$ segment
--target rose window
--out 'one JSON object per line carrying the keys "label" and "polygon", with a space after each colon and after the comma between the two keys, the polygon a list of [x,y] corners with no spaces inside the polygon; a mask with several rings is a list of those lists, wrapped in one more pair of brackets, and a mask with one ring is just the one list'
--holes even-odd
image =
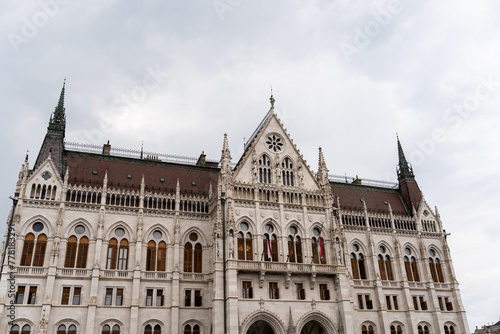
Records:
{"label": "rose window", "polygon": [[268,149],[273,152],[280,152],[282,149],[284,145],[282,138],[277,135],[273,134],[268,136],[266,143]]}

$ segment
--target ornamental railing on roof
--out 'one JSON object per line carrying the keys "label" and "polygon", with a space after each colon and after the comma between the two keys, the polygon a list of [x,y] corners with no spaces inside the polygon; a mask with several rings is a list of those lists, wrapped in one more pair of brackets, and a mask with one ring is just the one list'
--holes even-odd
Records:
{"label": "ornamental railing on roof", "polygon": [[[198,160],[197,158],[182,156],[137,150],[119,148],[111,147],[108,155],[113,156],[154,161],[168,162],[192,165],[196,165]],[[65,141],[65,150],[72,151],[95,154],[103,154],[103,146],[70,142]],[[209,163],[219,164],[219,161],[207,159],[205,161]]]}
{"label": "ornamental railing on roof", "polygon": [[399,187],[398,183],[386,181],[370,179],[361,179],[357,177],[346,176],[336,175],[329,174],[328,177],[331,182],[335,182],[351,184],[357,184],[385,188],[396,189]]}

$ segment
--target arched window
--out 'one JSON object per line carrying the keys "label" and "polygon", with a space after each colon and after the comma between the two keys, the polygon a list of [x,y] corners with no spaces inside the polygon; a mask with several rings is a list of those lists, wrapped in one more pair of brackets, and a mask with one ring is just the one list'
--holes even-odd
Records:
{"label": "arched window", "polygon": [[365,279],[367,278],[366,273],[364,259],[364,257],[358,244],[354,243],[352,247],[353,251],[350,255],[352,272],[353,272],[353,278],[356,279]]}
{"label": "arched window", "polygon": [[363,325],[361,330],[362,334],[374,334],[374,329],[372,325]]}
{"label": "arched window", "polygon": [[47,240],[47,236],[41,232],[46,228],[43,223],[39,222],[35,222],[32,226],[30,231],[25,237],[20,263],[21,266],[43,266],[45,255],[46,246]]}
{"label": "arched window", "polygon": [[63,324],[59,325],[57,330],[57,334],[75,334],[77,333],[77,329],[75,325],[73,324],[72,324],[67,327]]}
{"label": "arched window", "polygon": [[[75,235],[69,237],[68,240],[66,253],[65,262],[64,266],[68,268],[74,268],[76,263],[76,268],[85,268],[86,266],[88,250],[89,240],[86,236],[81,237],[79,241]],[[79,227],[84,228],[80,224],[76,229],[80,231]]]}
{"label": "arched window", "polygon": [[253,256],[252,235],[249,231],[249,224],[246,222],[241,222],[239,226],[240,231],[237,235],[238,249],[238,260],[253,260]]}
{"label": "arched window", "polygon": [[9,333],[12,334],[19,334],[20,328],[18,325],[13,325],[11,328]]}
{"label": "arched window", "polygon": [[102,329],[101,334],[111,334],[110,328],[111,329],[109,325],[104,325]]}
{"label": "arched window", "polygon": [[418,334],[429,334],[429,327],[426,325],[419,325],[417,329],[418,329]]}
{"label": "arched window", "polygon": [[455,330],[453,325],[445,325],[444,328],[445,334],[455,334]]}
{"label": "arched window", "polygon": [[25,237],[23,249],[21,259],[20,265],[23,266],[31,266],[31,261],[32,259],[35,242],[35,238],[34,234],[30,233],[25,236]]}
{"label": "arched window", "polygon": [[412,254],[412,250],[408,247],[406,248],[405,249],[405,254],[404,258],[405,268],[406,274],[408,281],[414,281],[418,282],[420,281],[417,263],[415,258]]}
{"label": "arched window", "polygon": [[120,327],[118,325],[114,325],[112,328],[112,333],[110,334],[120,334]]}
{"label": "arched window", "polygon": [[289,234],[288,239],[288,260],[293,263],[303,263],[302,246],[301,239],[299,235],[298,234],[298,229],[297,227],[292,225],[289,229],[290,236]]}
{"label": "arched window", "polygon": [[128,249],[129,244],[127,239],[122,239],[120,242],[120,246],[118,252],[118,265],[117,269],[120,270],[127,270],[128,264],[128,253],[129,247]]}
{"label": "arched window", "polygon": [[294,178],[293,165],[291,160],[287,156],[282,162],[282,177],[283,185],[288,186],[294,186]]}
{"label": "arched window", "polygon": [[432,278],[434,282],[439,282],[443,283],[444,282],[444,278],[443,274],[442,267],[440,260],[437,256],[436,251],[432,248],[429,252],[430,257],[429,258],[429,266]]}
{"label": "arched window", "polygon": [[390,328],[390,334],[402,334],[402,327],[399,325],[391,325]]}
{"label": "arched window", "polygon": [[380,246],[379,249],[380,254],[378,256],[378,260],[380,276],[382,280],[394,280],[393,274],[392,265],[390,257],[387,253],[387,248],[386,250],[385,246]]}
{"label": "arched window", "polygon": [[278,246],[276,234],[272,233],[274,232],[274,228],[271,224],[267,224],[265,229],[268,233],[264,234],[263,246],[264,258],[265,261],[270,261],[277,262],[279,261],[278,254]]}
{"label": "arched window", "polygon": [[188,324],[184,326],[184,334],[199,334],[201,333],[200,326],[197,324],[192,325]]}
{"label": "arched window", "polygon": [[[158,245],[155,241],[151,240],[148,244],[147,250],[146,269],[148,271],[166,271],[166,243],[163,241],[158,242]],[[154,237],[158,239],[162,237],[161,231],[155,231],[153,234]]]}
{"label": "arched window", "polygon": [[117,239],[113,238],[109,241],[108,247],[107,260],[107,264],[106,268],[109,269],[116,269],[118,243]]}
{"label": "arched window", "polygon": [[264,183],[271,183],[271,166],[270,168],[271,163],[270,159],[267,155],[263,154],[259,160],[259,182]]}
{"label": "arched window", "polygon": [[[199,243],[195,243],[199,239],[198,235],[194,232],[189,234],[189,241],[187,241],[184,247],[184,272],[189,272],[202,273],[202,245]],[[194,245],[194,253],[193,250],[193,243]]]}
{"label": "arched window", "polygon": [[22,328],[21,334],[30,334],[31,332],[31,328],[30,326],[26,324],[26,326],[25,324]]}
{"label": "arched window", "polygon": [[320,264],[318,263],[325,264],[326,264],[326,253],[324,241],[323,237],[321,237],[321,230],[318,228],[314,228],[313,231],[313,235],[314,235],[311,240],[312,244],[312,259],[313,263]]}
{"label": "arched window", "polygon": [[114,234],[117,238],[113,238],[109,241],[108,246],[107,259],[106,268],[109,269],[127,270],[128,266],[128,262],[129,246],[128,239],[124,238],[125,234],[125,230],[119,226],[114,232]]}

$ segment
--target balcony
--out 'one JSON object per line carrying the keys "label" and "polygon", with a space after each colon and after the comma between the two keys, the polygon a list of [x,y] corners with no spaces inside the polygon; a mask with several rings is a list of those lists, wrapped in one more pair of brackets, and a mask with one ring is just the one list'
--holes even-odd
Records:
{"label": "balcony", "polygon": [[14,274],[14,275],[19,276],[45,276],[47,273],[47,268],[39,267],[29,267],[22,266],[18,267],[15,267]]}
{"label": "balcony", "polygon": [[332,265],[309,264],[299,263],[270,262],[260,261],[232,260],[228,260],[228,268],[237,269],[244,272],[258,272],[281,273],[287,273],[289,272],[301,274],[314,274],[331,275],[338,274],[339,272],[337,267]]}
{"label": "balcony", "polygon": [[71,268],[63,268],[57,270],[57,276],[74,277],[90,277],[91,275],[91,269]]}

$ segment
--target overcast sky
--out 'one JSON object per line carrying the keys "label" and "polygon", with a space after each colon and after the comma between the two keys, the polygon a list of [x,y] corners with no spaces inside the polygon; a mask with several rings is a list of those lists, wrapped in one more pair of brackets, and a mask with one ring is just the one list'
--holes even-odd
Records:
{"label": "overcast sky", "polygon": [[429,205],[438,207],[447,232],[455,268],[471,329],[499,320],[500,290],[499,283],[500,226],[498,209],[500,205],[500,112],[500,3],[492,1],[359,1],[355,0],[317,1],[208,0],[204,1],[140,1],[4,0],[0,6],[1,96],[1,151],[0,216],[7,218],[19,170],[28,149],[30,165],[34,163],[63,82],[66,77],[67,141],[101,145],[108,140],[115,147],[139,149],[143,140],[145,150],[196,157],[204,150],[209,158],[219,160],[223,136],[227,132],[234,162],[239,159],[243,145],[269,109],[269,94],[272,85],[278,114],[311,167],[317,170],[317,149],[322,146],[330,173],[394,181],[397,161],[396,131],[414,169],[418,183]]}

